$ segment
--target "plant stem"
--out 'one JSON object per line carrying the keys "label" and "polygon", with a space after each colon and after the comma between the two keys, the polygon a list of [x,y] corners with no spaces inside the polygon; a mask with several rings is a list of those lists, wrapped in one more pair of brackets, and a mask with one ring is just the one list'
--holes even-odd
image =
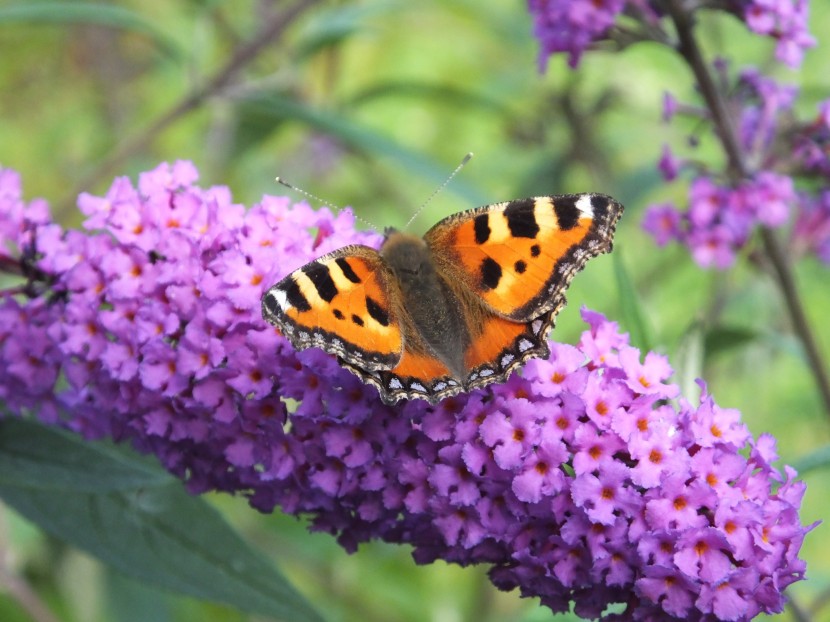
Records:
{"label": "plant stem", "polygon": [[[701,93],[711,113],[715,130],[727,156],[730,178],[734,181],[751,178],[751,172],[746,164],[726,103],[714,81],[693,33],[694,26],[692,16],[683,8],[681,0],[668,0],[667,6],[677,32],[679,43],[679,52],[689,65],[698,83]],[[796,286],[791,267],[776,235],[770,228],[761,227],[761,238],[780,290],[784,298],[793,327],[802,344],[826,412],[830,417],[830,379],[816,340],[806,316],[803,305]]]}

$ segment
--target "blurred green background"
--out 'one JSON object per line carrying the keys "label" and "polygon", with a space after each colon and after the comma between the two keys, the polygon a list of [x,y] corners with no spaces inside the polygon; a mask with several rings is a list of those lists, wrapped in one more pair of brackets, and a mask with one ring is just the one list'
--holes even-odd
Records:
{"label": "blurred green background", "polygon": [[[695,155],[717,167],[722,160],[715,142],[698,124],[660,122],[662,94],[668,89],[684,101],[694,101],[690,75],[679,59],[655,44],[641,44],[617,53],[588,53],[575,73],[559,57],[540,75],[530,16],[521,2],[459,0],[330,2],[125,0],[107,3],[0,2],[0,164],[22,173],[26,198],[46,197],[60,222],[73,227],[82,222],[73,200],[81,190],[104,193],[115,175],[135,176],[165,160],[190,159],[200,168],[202,185],[228,185],[237,201],[250,206],[264,194],[285,194],[275,175],[341,206],[353,206],[358,215],[378,228],[405,223],[469,150],[477,156],[426,209],[411,228],[421,233],[444,215],[481,204],[538,194],[595,191],[617,196],[628,208],[616,236],[615,254],[627,271],[646,329],[635,334],[640,343],[668,354],[688,397],[697,399],[694,377],[704,376],[720,406],[739,408],[753,433],[773,432],[784,462],[797,465],[828,444],[830,413],[824,412],[774,282],[742,259],[727,273],[701,272],[681,248],[658,249],[639,227],[644,208],[651,202],[684,199],[685,184],[665,185],[654,167],[664,142],[683,153],[687,135],[694,131],[702,141]],[[484,568],[416,567],[407,549],[374,543],[349,556],[328,536],[308,534],[301,520],[256,514],[242,500],[217,496],[212,500],[247,539],[277,563],[308,598],[332,621],[436,621],[545,620],[552,616],[536,602],[498,592],[488,582]],[[29,621],[13,594],[20,576],[65,622],[117,620],[246,620],[252,617],[225,608],[144,588],[45,535],[0,504],[0,621]],[[750,35],[735,18],[706,16],[706,53],[728,57],[736,67],[751,63],[803,88],[797,110],[807,119],[830,90],[824,34],[830,31],[830,4],[812,2],[811,32],[821,41],[797,73],[769,63],[773,43]],[[574,281],[555,333],[556,340],[575,343],[582,328],[577,311],[583,303],[630,327],[614,273],[614,257],[602,256]],[[795,265],[799,288],[825,357],[830,358],[830,269],[807,257]],[[820,526],[802,548],[810,581],[797,584],[789,592],[802,608],[813,606],[830,587],[830,551]],[[806,471],[808,489],[801,519],[807,524],[828,514],[826,468]],[[830,619],[826,606],[813,619]]]}

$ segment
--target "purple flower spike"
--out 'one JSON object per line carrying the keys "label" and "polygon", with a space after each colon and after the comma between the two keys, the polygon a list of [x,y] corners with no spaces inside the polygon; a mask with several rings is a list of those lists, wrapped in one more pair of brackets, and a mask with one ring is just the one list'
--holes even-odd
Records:
{"label": "purple flower spike", "polygon": [[670,204],[653,205],[647,210],[642,227],[653,236],[657,244],[662,246],[671,241],[678,241],[688,247],[694,259],[701,267],[723,269],[731,267],[738,253],[747,243],[755,226],[779,227],[785,224],[799,201],[792,178],[769,171],[762,171],[754,178],[734,187],[722,186],[709,177],[697,177],[691,184],[689,191],[689,207],[686,212],[682,212]]}
{"label": "purple flower spike", "polygon": [[350,212],[315,211],[281,197],[267,197],[247,211],[233,203],[226,188],[199,189],[192,164],[179,163],[142,174],[137,190],[128,180],[117,180],[105,198],[81,197],[89,233],[62,231],[50,222],[43,202],[23,203],[17,175],[0,170],[0,215],[3,261],[28,265],[28,287],[0,292],[0,396],[12,413],[32,412],[90,438],[110,437],[154,454],[195,493],[216,490],[246,494],[255,509],[308,516],[314,530],[332,532],[349,552],[371,538],[410,545],[416,562],[488,563],[496,586],[538,598],[550,609],[598,618],[608,606],[620,602],[624,609],[607,620],[748,620],[757,613],[782,611],[785,586],[804,577],[805,565],[797,556],[806,532],[797,515],[805,488],[792,470],[776,471],[774,440],[766,435],[755,443],[735,410],[720,408],[704,388],[698,405],[679,398],[666,357],[634,349],[617,325],[594,311],[582,310],[587,327],[577,346],[552,343],[549,361],[535,360],[504,383],[430,405],[420,400],[386,407],[376,393],[318,349],[297,353],[260,315],[258,300],[271,283],[321,254],[348,243],[379,244],[380,236],[356,231]]}
{"label": "purple flower spike", "polygon": [[573,68],[577,66],[583,53],[587,50],[593,41],[601,38],[613,25],[618,15],[623,11],[625,0],[607,0],[600,2],[585,0],[529,0],[529,8],[534,20],[534,33],[541,44],[539,59],[540,68],[544,71],[549,55],[559,52],[568,52],[568,64]]}
{"label": "purple flower spike", "polygon": [[[665,4],[648,0],[528,0],[528,7],[534,22],[534,35],[540,41],[539,66],[544,71],[549,56],[558,53],[567,53],[569,66],[576,69],[583,54],[590,49],[591,44],[606,37],[622,13],[628,17],[649,27],[644,33],[660,29],[660,23],[666,12]],[[731,13],[745,22],[751,32],[776,40],[775,56],[779,61],[793,68],[800,67],[805,52],[817,44],[808,29],[809,0],[730,0],[709,6],[692,3],[682,10],[692,13],[702,8],[714,8]],[[620,40],[630,43],[632,32],[638,32],[632,29]]]}

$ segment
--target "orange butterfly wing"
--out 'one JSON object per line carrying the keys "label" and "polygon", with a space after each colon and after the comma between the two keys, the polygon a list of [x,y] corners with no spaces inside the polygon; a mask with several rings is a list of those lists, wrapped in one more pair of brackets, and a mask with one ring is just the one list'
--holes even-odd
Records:
{"label": "orange butterfly wing", "polygon": [[465,353],[465,363],[469,372],[464,384],[470,389],[506,379],[513,370],[531,357],[547,357],[549,353],[546,337],[556,315],[565,304],[565,292],[572,278],[591,257],[611,250],[615,226],[623,210],[623,206],[607,196],[584,194],[529,198],[486,206],[451,216],[440,222],[424,236],[441,274],[455,289],[460,300],[476,300],[482,307],[470,329],[471,342]]}
{"label": "orange butterfly wing", "polygon": [[403,331],[400,321],[400,299],[391,270],[377,251],[367,246],[351,245],[330,253],[296,270],[268,290],[262,298],[263,317],[282,331],[296,349],[319,347],[342,358],[345,362],[366,370],[391,369],[397,365],[403,353]]}
{"label": "orange butterfly wing", "polygon": [[346,365],[351,371],[378,388],[382,399],[387,404],[393,404],[401,399],[424,399],[434,403],[445,397],[459,393],[466,388],[464,384],[453,376],[447,366],[434,356],[424,352],[416,352],[406,347],[400,362],[391,370],[366,371]]}
{"label": "orange butterfly wing", "polygon": [[419,347],[420,341],[402,304],[395,276],[381,255],[370,247],[354,245],[337,250],[314,261],[291,273],[265,293],[262,306],[264,318],[279,328],[296,349],[318,347],[339,357],[341,365],[365,381],[377,387],[384,402],[393,403],[404,397],[420,397],[426,399],[439,399],[433,396],[460,392],[462,386],[441,361]]}
{"label": "orange butterfly wing", "polygon": [[614,229],[623,209],[622,205],[606,195],[582,194],[538,197],[501,203],[482,207],[451,216],[438,223],[424,236],[440,269],[450,281],[458,283],[478,297],[493,313],[510,320],[521,322],[529,321],[564,304],[564,293],[573,277],[591,257],[611,251]]}

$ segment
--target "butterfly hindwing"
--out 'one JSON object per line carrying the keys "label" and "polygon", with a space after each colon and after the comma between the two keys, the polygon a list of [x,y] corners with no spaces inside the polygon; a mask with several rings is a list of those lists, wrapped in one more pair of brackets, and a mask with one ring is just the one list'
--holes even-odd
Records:
{"label": "butterfly hindwing", "polygon": [[465,351],[464,356],[468,370],[463,379],[457,379],[441,361],[427,354],[414,352],[406,347],[399,363],[391,370],[368,371],[341,361],[344,366],[367,382],[377,387],[384,402],[391,405],[401,399],[425,399],[434,403],[446,397],[506,380],[510,373],[531,357],[547,357],[549,353],[546,337],[555,313],[551,311],[528,323],[514,322],[492,314],[480,318],[480,330]]}
{"label": "butterfly hindwing", "polygon": [[392,369],[400,361],[403,351],[403,336],[399,316],[399,296],[392,273],[379,253],[370,247],[354,245],[342,248],[307,264],[289,275],[268,290],[263,297],[263,316],[280,329],[296,348],[319,347],[340,357],[353,367],[368,370]]}
{"label": "butterfly hindwing", "polygon": [[564,292],[573,277],[591,257],[611,250],[614,227],[623,210],[623,206],[605,195],[579,194],[528,198],[485,206],[451,216],[438,223],[424,236],[433,254],[436,264],[449,280],[461,284],[477,296],[498,315],[517,322],[525,322],[564,305]]}
{"label": "butterfly hindwing", "polygon": [[471,389],[506,380],[512,371],[531,357],[547,357],[549,353],[546,337],[556,311],[550,311],[529,322],[514,322],[494,314],[486,315],[480,321],[465,355],[468,372],[465,382],[466,388]]}
{"label": "butterfly hindwing", "polygon": [[454,377],[446,366],[437,358],[426,353],[420,353],[406,347],[399,363],[391,370],[381,370],[367,371],[344,362],[344,366],[367,382],[377,387],[384,403],[393,404],[401,399],[426,399],[433,403],[445,397],[456,394],[465,389],[465,385]]}

